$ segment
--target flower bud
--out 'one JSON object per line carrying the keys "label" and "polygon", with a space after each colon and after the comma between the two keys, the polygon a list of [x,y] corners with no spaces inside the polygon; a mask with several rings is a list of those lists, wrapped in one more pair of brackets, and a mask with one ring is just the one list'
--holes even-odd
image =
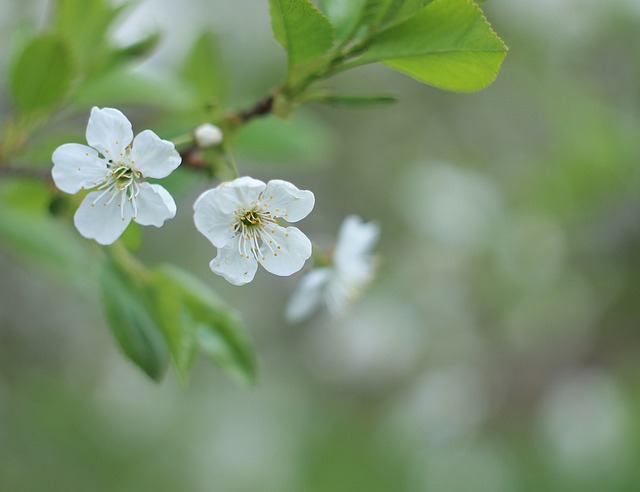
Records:
{"label": "flower bud", "polygon": [[222,130],[218,127],[209,123],[204,123],[195,128],[194,133],[194,137],[196,145],[201,148],[206,148],[218,145],[222,142],[223,138]]}

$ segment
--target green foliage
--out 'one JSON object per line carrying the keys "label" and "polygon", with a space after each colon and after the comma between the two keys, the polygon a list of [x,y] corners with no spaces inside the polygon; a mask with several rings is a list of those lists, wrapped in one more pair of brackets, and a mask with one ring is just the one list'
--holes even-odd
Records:
{"label": "green foliage", "polygon": [[279,165],[291,165],[298,166],[312,164],[327,158],[332,148],[333,136],[329,128],[318,119],[308,112],[299,109],[295,116],[295,121],[271,117],[254,121],[235,137],[234,144],[240,156],[257,159],[261,161],[277,161]]}
{"label": "green foliage", "polygon": [[343,40],[357,36],[360,28],[366,28],[377,30],[392,23],[397,23],[411,16],[433,0],[323,0],[322,5],[336,30],[338,39]]}
{"label": "green foliage", "polygon": [[0,242],[15,255],[24,261],[55,273],[65,275],[79,281],[85,280],[90,263],[89,256],[80,238],[68,223],[50,214],[48,210],[51,200],[50,191],[45,183],[23,179],[0,182]]}
{"label": "green foliage", "polygon": [[244,332],[244,328],[239,316],[208,287],[190,274],[175,267],[167,265],[154,270],[151,282],[151,289],[155,303],[158,308],[157,317],[170,349],[176,371],[183,382],[187,379],[188,371],[194,359],[196,348],[200,348],[206,353],[223,369],[233,376],[244,382],[253,382],[255,375],[255,364],[252,346]]}
{"label": "green foliage", "polygon": [[317,93],[309,93],[305,95],[305,100],[327,104],[340,107],[351,108],[371,108],[394,103],[398,101],[396,97],[388,95],[348,95],[319,92]]}
{"label": "green foliage", "polygon": [[188,86],[192,88],[197,104],[202,106],[217,103],[224,97],[225,89],[224,70],[218,41],[215,35],[209,31],[204,31],[195,41],[186,57],[180,73],[182,78]]}
{"label": "green foliage", "polygon": [[431,0],[365,0],[360,16],[360,24],[371,27],[376,30],[401,21],[409,17],[431,2]]}
{"label": "green foliage", "polygon": [[[274,105],[275,112],[282,116],[289,115],[292,105],[307,99],[305,92],[312,83],[345,70],[369,63],[380,62],[427,84],[448,90],[464,92],[479,90],[493,81],[506,54],[506,47],[487,22],[478,6],[470,0],[323,0],[322,5],[333,25],[338,42],[331,50],[332,40],[324,18],[308,5],[309,13],[303,7],[308,2],[298,1],[271,0],[272,22],[275,36],[287,51],[289,58],[289,70],[286,82]],[[302,49],[298,44],[303,45],[306,64],[295,66]],[[283,10],[284,2],[289,10]],[[295,40],[306,40],[297,44]]]}
{"label": "green foliage", "polygon": [[162,37],[161,32],[155,32],[136,42],[122,48],[112,50],[110,54],[110,58],[107,65],[111,67],[125,63],[134,62],[141,58],[149,56],[157,47]]}
{"label": "green foliage", "polygon": [[53,217],[32,211],[15,209],[9,209],[2,207],[0,211],[0,239],[3,244],[11,249],[16,255],[30,263],[45,269],[51,270],[58,274],[71,275],[78,279],[86,274],[89,263],[89,256],[77,238],[77,233],[66,223]]}
{"label": "green foliage", "polygon": [[126,3],[113,8],[108,1],[102,0],[93,0],[89,2],[82,0],[59,0],[55,3],[53,28],[68,42],[81,69],[85,73],[89,73],[98,69],[107,57],[110,50],[107,33],[110,27],[119,14],[126,8]]}
{"label": "green foliage", "polygon": [[156,317],[166,341],[171,354],[173,365],[180,381],[184,382],[188,381],[188,374],[195,357],[197,347],[195,335],[195,324],[191,314],[184,304],[181,289],[173,282],[171,277],[160,268],[152,274],[150,291],[156,307]]}
{"label": "green foliage", "polygon": [[177,111],[190,103],[190,95],[183,85],[170,77],[156,77],[142,73],[131,73],[128,69],[118,68],[87,81],[78,88],[74,97],[74,104],[81,107],[100,106],[118,106],[140,104],[159,107],[165,109]]}
{"label": "green foliage", "polygon": [[498,36],[494,33],[478,7],[469,0],[435,0],[417,14],[404,22],[381,32],[370,40],[370,46],[362,61],[370,62],[379,61],[392,68],[409,75],[420,81],[440,88],[463,92],[479,90],[493,81],[506,54],[506,48]]}
{"label": "green foliage", "polygon": [[[167,73],[159,77],[131,71],[131,65],[149,55],[157,46],[161,37],[157,31],[128,46],[114,47],[109,37],[113,24],[130,4],[115,6],[108,0],[57,0],[53,2],[52,21],[45,34],[32,35],[13,58],[9,86],[17,111],[7,119],[0,145],[0,165],[49,162],[52,149],[64,142],[80,140],[70,118],[44,128],[65,101],[72,110],[93,106],[148,106],[158,110],[168,125],[161,137],[174,140],[186,157],[182,169],[166,182],[173,193],[195,183],[193,169],[202,169],[219,180],[238,176],[230,144],[235,144],[240,154],[280,163],[315,164],[330,156],[332,132],[317,120],[299,112],[294,122],[268,117],[243,127],[252,118],[270,113],[286,118],[298,103],[315,102],[345,107],[364,108],[393,103],[396,98],[386,95],[338,94],[311,86],[340,72],[377,61],[426,83],[450,90],[464,91],[477,90],[492,81],[507,50],[472,1],[468,0],[269,0],[273,34],[287,53],[288,66],[284,81],[257,105],[244,111],[226,111],[222,105],[225,95],[225,75],[217,38],[207,30],[195,39],[174,77]],[[129,254],[139,249],[142,238],[138,225],[133,224],[110,252],[98,276],[106,318],[123,353],[155,380],[161,379],[170,360],[180,380],[185,383],[198,351],[208,354],[222,369],[244,381],[253,381],[255,374],[254,354],[240,318],[211,289],[187,273],[170,266],[149,270]],[[70,215],[78,200],[53,194],[48,184],[7,182],[0,192],[0,241],[21,255],[44,266],[82,274],[93,270],[82,239],[59,220]],[[220,125],[226,136],[222,145],[200,150],[193,143],[192,128],[206,120]],[[37,170],[32,176],[43,178]]]}
{"label": "green foliage", "polygon": [[107,321],[115,338],[125,355],[145,372],[151,378],[158,381],[164,376],[169,360],[169,353],[160,328],[155,321],[149,298],[141,278],[135,276],[134,272],[115,257],[111,256],[104,264],[100,277],[103,305]]}
{"label": "green foliage", "polygon": [[315,64],[310,64],[324,55],[332,47],[334,36],[333,27],[327,18],[308,0],[269,0],[273,31],[276,39],[288,53],[288,81],[296,82],[303,78],[315,68]]}
{"label": "green foliage", "polygon": [[110,249],[111,254],[105,263],[100,276],[103,304],[107,320],[116,339],[125,355],[155,380],[161,380],[170,358],[180,382],[186,383],[198,349],[210,356],[222,369],[242,382],[252,382],[255,376],[255,364],[252,346],[244,332],[244,328],[239,316],[208,287],[186,272],[172,266],[162,266],[149,272],[118,245]]}
{"label": "green foliage", "polygon": [[24,49],[17,60],[11,75],[10,85],[14,101],[19,111],[24,114],[46,111],[61,103],[69,88],[74,75],[74,68],[69,50],[63,39],[56,35],[43,35],[33,39]]}

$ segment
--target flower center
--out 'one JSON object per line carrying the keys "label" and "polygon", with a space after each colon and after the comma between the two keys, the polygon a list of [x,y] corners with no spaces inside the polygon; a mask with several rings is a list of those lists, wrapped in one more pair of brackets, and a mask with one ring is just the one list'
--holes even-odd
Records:
{"label": "flower center", "polygon": [[[260,229],[263,224],[263,214],[254,209],[241,213],[238,218],[239,223],[248,228],[253,229]],[[267,212],[264,219],[267,220],[269,213]]]}
{"label": "flower center", "polygon": [[242,238],[239,244],[239,251],[240,255],[248,259],[252,256],[258,263],[265,258],[264,254],[268,251],[275,256],[279,256],[277,252],[281,247],[274,238],[275,229],[271,227],[277,222],[268,210],[262,210],[259,206],[248,210],[239,210],[236,212],[234,229]]}
{"label": "flower center", "polygon": [[140,187],[137,181],[142,177],[141,173],[132,167],[131,163],[126,161],[120,161],[115,163],[110,159],[107,165],[107,175],[100,181],[95,183],[97,191],[103,191],[92,203],[94,207],[100,200],[104,199],[103,205],[108,206],[117,197],[119,198],[118,203],[122,220],[125,220],[125,207],[130,202],[133,209],[132,219],[137,218],[138,209],[136,200],[140,191]]}

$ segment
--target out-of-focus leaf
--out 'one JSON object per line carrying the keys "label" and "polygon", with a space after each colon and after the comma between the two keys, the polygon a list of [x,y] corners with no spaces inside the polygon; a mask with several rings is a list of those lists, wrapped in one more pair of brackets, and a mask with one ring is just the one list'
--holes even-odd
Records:
{"label": "out-of-focus leaf", "polygon": [[332,25],[326,17],[308,0],[269,0],[272,25],[275,38],[287,52],[290,72],[297,66],[317,59],[326,53],[333,44],[334,34]]}
{"label": "out-of-focus leaf", "polygon": [[58,274],[65,275],[83,285],[90,274],[91,266],[89,255],[77,237],[77,232],[55,218],[38,213],[16,210],[8,210],[3,208],[0,212],[0,242],[6,246],[13,254],[31,264]]}
{"label": "out-of-focus leaf", "polygon": [[155,32],[136,42],[127,46],[113,50],[110,55],[110,59],[107,65],[111,68],[116,65],[143,58],[151,54],[158,44],[162,36],[160,32]]}
{"label": "out-of-focus leaf", "polygon": [[104,265],[100,278],[103,305],[108,323],[120,347],[126,356],[144,371],[148,376],[157,381],[161,380],[166,370],[169,359],[169,353],[160,327],[156,324],[148,306],[149,300],[145,298],[145,291],[137,287],[130,277],[131,272],[127,272],[115,261],[109,259]]}
{"label": "out-of-focus leaf", "polygon": [[0,198],[3,208],[26,212],[34,212],[45,213],[50,202],[51,198],[51,189],[47,183],[28,178],[13,178],[11,179],[5,179],[0,182]]}
{"label": "out-of-focus leaf", "polygon": [[223,63],[218,41],[215,35],[209,31],[205,31],[196,39],[187,56],[181,71],[181,76],[188,86],[193,89],[198,104],[207,104],[221,100],[225,91],[225,81]]}
{"label": "out-of-focus leaf", "polygon": [[36,266],[56,273],[65,275],[82,282],[90,275],[91,265],[90,257],[78,233],[69,224],[50,215],[47,210],[50,195],[42,183],[12,182],[3,182],[0,191],[0,242],[15,255]]}
{"label": "out-of-focus leaf", "polygon": [[83,84],[77,90],[73,102],[81,107],[100,106],[123,106],[129,104],[143,104],[168,109],[181,109],[190,103],[188,91],[180,82],[167,78],[160,78],[140,73],[131,73],[121,69],[106,73],[101,76]]}
{"label": "out-of-focus leaf", "polygon": [[310,93],[305,95],[305,100],[328,104],[336,106],[352,108],[365,108],[376,107],[397,102],[397,98],[390,95],[345,95],[321,93]]}
{"label": "out-of-focus leaf", "polygon": [[45,35],[34,39],[26,46],[17,61],[11,74],[10,86],[13,98],[18,109],[25,114],[49,109],[60,103],[66,94],[69,88],[74,75],[74,69],[71,56],[67,46],[61,38],[55,35]]}
{"label": "out-of-focus leaf", "polygon": [[444,89],[465,92],[479,90],[492,82],[496,76],[507,50],[500,38],[494,33],[479,7],[469,0],[435,0],[406,21],[382,31],[372,38],[370,48],[363,56],[362,61],[370,62],[379,61],[422,82]]}
{"label": "out-of-focus leaf", "polygon": [[305,163],[311,164],[321,162],[329,155],[332,148],[332,134],[329,128],[316,118],[302,111],[297,111],[293,121],[270,117],[254,120],[239,132],[234,141],[238,154],[247,157],[253,157],[262,161],[267,160],[277,161],[283,164],[290,162],[299,165]]}
{"label": "out-of-focus leaf", "polygon": [[163,269],[157,269],[153,274],[151,281],[151,293],[154,301],[156,318],[165,338],[172,357],[174,367],[181,382],[185,383],[188,378],[188,373],[194,359],[197,347],[195,335],[196,328],[190,312],[184,304],[182,290]]}
{"label": "out-of-focus leaf", "polygon": [[122,4],[113,8],[110,2],[103,0],[56,0],[54,7],[54,29],[69,42],[73,52],[78,59],[82,72],[87,72],[104,62],[110,49],[108,43],[108,30],[117,16],[126,8],[128,4]]}
{"label": "out-of-focus leaf", "polygon": [[179,289],[183,304],[188,309],[189,317],[181,321],[188,321],[187,329],[192,325],[197,327],[194,333],[197,338],[198,344],[219,366],[233,376],[244,382],[252,382],[255,377],[255,360],[252,346],[245,333],[243,324],[238,314],[223,302],[212,289],[191,275],[175,267],[163,266],[159,271],[165,283],[171,282]]}
{"label": "out-of-focus leaf", "polygon": [[142,244],[142,239],[141,226],[137,223],[132,220],[118,240],[122,242],[122,243],[128,250],[133,252],[138,251]]}

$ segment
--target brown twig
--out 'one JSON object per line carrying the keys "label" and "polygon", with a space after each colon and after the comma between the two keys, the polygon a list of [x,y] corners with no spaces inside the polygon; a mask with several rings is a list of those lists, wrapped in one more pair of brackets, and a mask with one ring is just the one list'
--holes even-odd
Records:
{"label": "brown twig", "polygon": [[254,118],[267,115],[272,112],[274,100],[274,96],[271,94],[262,99],[258,100],[253,107],[238,113],[238,118],[240,122],[245,123],[249,121]]}

